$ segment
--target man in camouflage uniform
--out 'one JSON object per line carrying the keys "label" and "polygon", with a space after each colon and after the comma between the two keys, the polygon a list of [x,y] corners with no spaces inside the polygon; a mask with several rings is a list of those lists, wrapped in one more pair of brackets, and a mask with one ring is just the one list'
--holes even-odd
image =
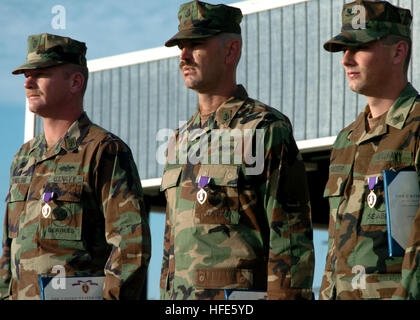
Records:
{"label": "man in camouflage uniform", "polygon": [[[167,212],[161,280],[161,299],[225,299],[225,289],[233,289],[253,291],[267,291],[268,299],[313,299],[312,286],[314,266],[314,257],[310,208],[305,169],[293,136],[290,120],[278,111],[256,100],[249,98],[243,86],[236,84],[235,75],[241,52],[241,10],[225,5],[213,5],[197,1],[181,5],[178,16],[180,21],[179,32],[167,42],[166,46],[178,45],[181,50],[180,63],[183,78],[187,87],[196,91],[198,95],[198,110],[187,123],[176,131],[168,146],[167,163],[164,171],[161,188],[165,191],[167,202]],[[249,161],[255,153],[255,161]]]}
{"label": "man in camouflage uniform", "polygon": [[366,96],[368,104],[365,109],[354,122],[340,132],[333,147],[329,177],[324,196],[328,198],[330,205],[329,244],[326,265],[320,293],[320,299],[420,299],[420,210],[416,215],[404,257],[389,257],[384,197],[384,188],[382,170],[393,170],[397,172],[409,168],[415,169],[420,176],[419,130],[420,116],[420,98],[417,92],[407,80],[407,72],[411,49],[411,29],[412,17],[409,10],[396,7],[385,1],[372,2],[359,0],[344,5],[342,15],[343,25],[341,33],[323,45],[326,50],[331,52],[344,51],[342,62],[352,90]]}
{"label": "man in camouflage uniform", "polygon": [[0,297],[12,299],[40,299],[39,276],[56,276],[57,265],[65,268],[65,276],[105,275],[103,295],[105,299],[139,299],[150,257],[150,235],[138,172],[129,147],[115,135],[91,123],[83,109],[83,96],[87,82],[88,71],[85,58],[86,48],[84,43],[65,37],[48,34],[29,35],[27,60],[25,64],[14,70],[13,74],[24,74],[26,78],[24,85],[30,110],[43,119],[44,132],[22,146],[15,156],[11,167],[10,188],[6,199],[7,205],[5,217],[3,244],[3,254],[0,261]]}

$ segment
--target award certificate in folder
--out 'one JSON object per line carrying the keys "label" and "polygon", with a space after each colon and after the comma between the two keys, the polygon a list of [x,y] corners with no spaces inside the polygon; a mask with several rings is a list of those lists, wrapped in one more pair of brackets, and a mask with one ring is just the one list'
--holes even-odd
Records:
{"label": "award certificate in folder", "polygon": [[260,291],[244,290],[226,289],[224,290],[225,294],[225,300],[267,300],[267,292],[265,291]]}
{"label": "award certificate in folder", "polygon": [[391,257],[403,256],[407,245],[414,219],[417,213],[419,206],[419,200],[420,194],[418,173],[414,170],[403,170],[397,172],[393,170],[383,170],[384,191],[385,197],[386,215],[388,239],[389,255]]}
{"label": "award certificate in folder", "polygon": [[39,281],[41,292],[41,300],[102,300],[103,296],[104,276],[71,276],[67,277],[49,276],[40,276]]}

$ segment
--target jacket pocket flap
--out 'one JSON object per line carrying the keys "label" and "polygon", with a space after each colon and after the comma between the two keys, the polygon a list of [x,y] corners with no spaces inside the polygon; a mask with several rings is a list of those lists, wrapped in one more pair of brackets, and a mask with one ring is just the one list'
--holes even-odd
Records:
{"label": "jacket pocket flap", "polygon": [[344,193],[344,191],[348,178],[347,176],[331,175],[327,182],[324,192],[323,196],[326,197],[342,196]]}
{"label": "jacket pocket flap", "polygon": [[6,202],[12,202],[23,201],[26,199],[28,190],[29,190],[29,183],[17,183],[15,184],[11,184],[9,191],[6,197]]}
{"label": "jacket pocket flap", "polygon": [[233,165],[207,165],[205,164],[200,166],[197,179],[201,176],[212,178],[209,183],[214,185],[232,187],[237,187],[238,182],[239,170],[239,166]]}
{"label": "jacket pocket flap", "polygon": [[179,177],[182,171],[182,167],[176,167],[178,168],[165,169],[162,179],[160,190],[161,191],[163,191],[171,187],[177,186],[179,182]]}
{"label": "jacket pocket flap", "polygon": [[81,200],[83,188],[83,183],[48,183],[45,188],[44,192],[53,192],[53,200],[69,202],[80,202]]}

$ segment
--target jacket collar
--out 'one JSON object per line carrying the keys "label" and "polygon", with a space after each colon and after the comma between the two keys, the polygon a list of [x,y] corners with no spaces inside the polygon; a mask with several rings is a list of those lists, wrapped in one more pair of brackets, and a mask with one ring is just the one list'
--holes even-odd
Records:
{"label": "jacket collar", "polygon": [[366,106],[364,111],[358,117],[354,123],[349,126],[349,130],[348,139],[357,144],[359,144],[372,138],[380,136],[388,132],[388,127],[390,126],[400,130],[403,128],[416,99],[418,97],[418,93],[409,82],[388,111],[384,122],[378,125],[373,132],[367,133],[366,130],[366,118],[369,112],[369,105]]}
{"label": "jacket collar", "polygon": [[79,118],[71,125],[66,133],[63,137],[59,139],[51,151],[47,152],[45,134],[43,133],[39,135],[35,138],[31,147],[29,153],[37,152],[37,159],[53,156],[61,152],[61,150],[65,150],[67,152],[73,152],[77,151],[80,145],[84,138],[87,134],[92,123],[84,111]]}
{"label": "jacket collar", "polygon": [[185,129],[189,130],[200,129],[207,130],[219,128],[228,128],[237,111],[241,108],[248,97],[248,95],[245,89],[242,85],[238,85],[236,90],[232,96],[217,108],[217,110],[212,114],[206,122],[204,127],[202,129],[201,125],[200,113],[198,109],[196,113],[195,113],[185,125],[180,128],[180,130]]}

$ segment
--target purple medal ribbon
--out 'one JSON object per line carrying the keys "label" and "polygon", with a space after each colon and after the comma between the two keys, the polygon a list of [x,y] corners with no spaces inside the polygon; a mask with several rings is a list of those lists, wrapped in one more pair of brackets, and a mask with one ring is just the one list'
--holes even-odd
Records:
{"label": "purple medal ribbon", "polygon": [[199,179],[199,184],[200,188],[203,188],[207,186],[210,180],[210,177],[200,176]]}
{"label": "purple medal ribbon", "polygon": [[374,208],[375,205],[377,200],[377,197],[373,190],[375,186],[378,182],[378,177],[369,177],[368,180],[368,184],[370,191],[369,195],[367,197],[367,201],[368,205],[370,208]]}
{"label": "purple medal ribbon", "polygon": [[84,281],[78,280],[77,283],[73,283],[72,286],[78,286],[82,284],[83,282],[83,284],[96,285],[97,287],[98,283],[94,282],[91,280]]}
{"label": "purple medal ribbon", "polygon": [[370,177],[369,176],[368,181],[369,190],[373,190],[378,181],[378,177]]}
{"label": "purple medal ribbon", "polygon": [[51,192],[44,192],[43,197],[44,202],[48,202],[51,201],[52,197],[53,199],[53,194],[55,193]]}

